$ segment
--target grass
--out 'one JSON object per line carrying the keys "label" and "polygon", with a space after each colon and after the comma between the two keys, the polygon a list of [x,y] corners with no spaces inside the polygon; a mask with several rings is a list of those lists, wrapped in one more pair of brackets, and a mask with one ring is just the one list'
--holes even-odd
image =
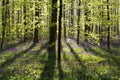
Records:
{"label": "grass", "polygon": [[[62,58],[61,60],[61,64],[58,65],[57,62],[57,58],[55,58],[56,54],[48,52],[46,48],[39,45],[35,46],[37,45],[31,46],[30,44],[29,47],[27,47],[23,48],[21,52],[5,52],[1,54],[0,55],[0,80],[120,80],[120,62],[119,49],[114,48],[112,49],[116,51],[116,54],[115,54],[110,51],[100,48],[92,48],[88,47],[87,49],[80,49],[71,47],[71,45],[68,45],[68,47],[64,48],[62,54],[61,53]],[[90,50],[91,52],[92,50],[93,54],[89,53]],[[83,53],[80,53],[81,52]]]}

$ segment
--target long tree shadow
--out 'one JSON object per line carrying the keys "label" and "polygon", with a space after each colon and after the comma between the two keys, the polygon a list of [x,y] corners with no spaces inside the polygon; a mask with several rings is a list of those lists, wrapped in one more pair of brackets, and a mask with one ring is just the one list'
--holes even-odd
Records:
{"label": "long tree shadow", "polygon": [[[77,75],[75,75],[77,80],[87,80],[89,76],[87,74],[87,70],[88,70],[86,65],[82,62],[78,55],[80,53],[76,53],[74,49],[71,47],[70,43],[67,43],[66,41],[66,43],[70,50],[73,54],[75,58],[77,65],[78,66],[82,67],[81,68],[81,69],[72,68],[76,71]],[[91,77],[92,79],[92,76]]]}
{"label": "long tree shadow", "polygon": [[76,60],[76,61],[80,62],[80,60],[78,54],[78,52],[77,54],[71,46],[69,42],[68,44],[66,41],[66,43],[70,50],[73,54]]}
{"label": "long tree shadow", "polygon": [[[113,53],[112,52],[112,51],[104,48],[100,48],[100,50],[98,49],[99,50],[95,49],[91,48],[91,47],[86,45],[88,49],[88,50],[92,51],[95,56],[99,56],[100,57],[105,58],[105,60],[99,62],[98,64],[101,65],[108,65],[114,67],[112,66],[116,67],[116,70],[119,71],[120,69],[120,57],[117,55]],[[101,78],[108,80],[111,80],[111,77],[106,77],[105,75],[101,75]],[[119,76],[120,74],[120,73],[115,72],[114,75]],[[101,50],[102,50],[102,51],[101,52]],[[106,75],[107,75],[107,74],[106,73]],[[112,76],[112,75],[111,74],[111,76]],[[118,78],[119,80],[119,77]],[[117,79],[116,78],[116,80],[117,80]]]}
{"label": "long tree shadow", "polygon": [[[120,56],[120,51],[118,50],[116,50],[112,48],[113,49],[109,49],[103,48],[101,46],[101,49],[112,54],[117,55],[115,56]],[[115,47],[115,48],[119,49],[116,47]]]}
{"label": "long tree shadow", "polygon": [[[39,58],[39,61],[43,63],[43,61],[44,59],[43,58],[46,57],[47,54],[43,54],[41,55],[42,51],[44,50],[47,49],[47,43],[41,44],[40,45],[36,45],[36,46],[39,46],[38,48],[38,50],[35,50],[34,49],[32,50],[32,49],[28,51],[28,54],[27,54],[28,57],[27,57],[28,59],[26,60],[26,63],[30,62],[31,60],[35,60],[37,56],[38,57],[40,55],[42,56],[42,58]],[[30,55],[32,55],[32,57]],[[40,45],[42,45],[40,46]]]}
{"label": "long tree shadow", "polygon": [[39,50],[30,51],[30,53],[32,53],[39,54],[43,49],[47,49],[48,45],[47,47],[48,43],[44,43],[44,45],[43,43]]}
{"label": "long tree shadow", "polygon": [[7,60],[0,65],[1,70],[3,68],[4,68],[12,63],[18,58],[23,55],[35,46],[33,43],[29,48],[25,50],[14,55],[14,57],[12,57]]}
{"label": "long tree shadow", "polygon": [[[87,46],[83,49],[86,51],[92,51],[92,55],[93,53],[95,55],[106,59],[107,60],[103,62],[99,62],[103,64],[107,62],[109,63],[107,64],[113,65],[117,65],[119,69],[120,67],[119,68],[120,65],[120,60],[119,55],[118,57],[119,51],[117,55],[116,50],[113,55],[113,51],[108,49],[97,47],[101,49],[99,50],[98,48],[98,50],[90,47],[90,46],[84,44],[84,46]],[[102,53],[101,51],[102,49]],[[103,53],[105,54],[102,54]],[[116,54],[115,55],[115,53],[116,53]]]}
{"label": "long tree shadow", "polygon": [[51,52],[48,50],[48,59],[45,64],[45,66],[41,74],[41,78],[40,76],[39,80],[53,80],[55,74],[55,70],[56,60],[56,51],[55,53]]}
{"label": "long tree shadow", "polygon": [[[116,55],[110,54],[108,54],[112,52],[108,50],[103,48],[100,48],[101,49],[100,51],[99,49],[97,49],[99,50],[95,49],[100,47],[87,45],[87,43],[81,43],[78,45],[83,46],[84,50],[88,52],[92,52],[92,54],[100,57],[105,58],[105,60],[99,62],[98,64],[100,64],[105,65],[106,63],[111,65],[112,66],[116,66],[117,70],[119,70],[120,68],[120,58]],[[77,78],[77,80],[88,80],[88,78],[91,80],[95,78],[91,75],[86,75],[86,72],[87,74],[89,70],[86,70],[89,68],[89,64],[88,66],[83,65],[85,64],[83,63],[79,65],[83,66],[82,67],[80,71],[79,69],[77,72],[79,75]],[[76,55],[79,53],[76,53],[69,43],[67,43],[68,47],[69,47],[71,52],[73,53],[75,58],[77,59],[75,60],[79,60],[78,63],[80,61],[79,57]],[[111,80],[111,78],[110,77],[106,77],[107,73],[106,75],[100,75],[100,77],[102,80],[106,79],[107,80]],[[119,76],[119,74],[115,73],[115,75]],[[104,53],[103,55],[101,51],[102,50],[103,52]]]}
{"label": "long tree shadow", "polygon": [[63,52],[63,57],[66,62],[68,59],[66,56],[66,54],[67,53]]}
{"label": "long tree shadow", "polygon": [[[63,57],[66,62],[68,60],[66,56],[66,53],[64,52],[64,48],[62,44],[61,49],[62,54],[63,52]],[[65,43],[67,43],[67,41],[68,40],[64,39]]]}
{"label": "long tree shadow", "polygon": [[[58,65],[59,76],[59,80],[64,80],[64,72],[63,72],[61,64],[62,61],[60,61],[60,63],[57,63]],[[63,51],[63,45],[61,45],[61,52],[63,52],[63,56],[65,60],[67,60],[66,57],[65,53]],[[64,39],[65,41],[67,40],[65,39]]]}
{"label": "long tree shadow", "polygon": [[[85,45],[88,47],[84,50],[91,51],[92,51],[94,55],[99,56],[103,58],[106,58],[107,59],[109,64],[111,64],[111,63],[113,64],[116,63],[114,64],[120,66],[120,60],[117,54],[116,53],[115,55],[116,51],[113,51],[108,49],[102,48],[99,49],[103,51],[102,52],[93,48],[90,48],[92,47]],[[103,53],[105,54],[102,54]],[[119,53],[118,52],[118,54],[119,54]]]}
{"label": "long tree shadow", "polygon": [[63,71],[61,67],[61,61],[58,65],[59,75],[59,80],[64,80],[64,75]]}
{"label": "long tree shadow", "polygon": [[12,57],[7,60],[0,65],[0,75],[1,73],[0,79],[2,80],[6,79],[4,80],[8,80],[10,76],[14,75],[10,72],[8,71],[10,70],[8,70],[4,72],[4,68],[8,66],[14,62],[15,60],[23,55],[35,46],[33,43],[29,48],[25,50],[14,55],[14,57]]}
{"label": "long tree shadow", "polygon": [[9,49],[14,48],[20,45],[21,44],[25,43],[21,41],[20,42],[7,45],[3,48],[0,48],[0,53],[1,53]]}

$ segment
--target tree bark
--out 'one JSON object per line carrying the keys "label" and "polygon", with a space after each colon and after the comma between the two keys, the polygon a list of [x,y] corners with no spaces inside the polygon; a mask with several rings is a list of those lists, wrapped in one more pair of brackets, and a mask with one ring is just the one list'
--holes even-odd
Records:
{"label": "tree bark", "polygon": [[60,0],[60,5],[59,18],[59,26],[58,39],[58,62],[60,65],[61,59],[61,37],[62,25],[62,0]]}
{"label": "tree bark", "polygon": [[[108,30],[107,28],[108,33],[107,40],[107,46],[109,50],[110,48],[110,25],[108,23]],[[109,0],[107,0],[107,4],[108,2],[107,7],[107,19],[109,22],[110,18],[109,7]]]}
{"label": "tree bark", "polygon": [[26,19],[27,15],[26,17],[27,10],[25,2],[26,4],[26,0],[24,0],[24,43],[27,39],[27,26],[26,28],[27,23]]}
{"label": "tree bark", "polygon": [[65,3],[63,7],[64,7],[64,37],[65,41],[67,36],[66,35],[66,18],[65,7]]}
{"label": "tree bark", "polygon": [[57,29],[57,0],[52,0],[52,11],[51,15],[52,13],[51,20],[50,30],[49,43],[49,51],[55,53],[56,51],[56,43]]}
{"label": "tree bark", "polygon": [[78,16],[77,27],[77,44],[79,44],[80,32],[80,9],[81,1],[79,0],[78,4],[79,3],[78,7],[79,6],[78,12]]}
{"label": "tree bark", "polygon": [[33,43],[38,43],[39,42],[38,37],[38,30],[39,18],[39,5],[38,7],[37,3],[35,3],[36,8],[35,9],[35,17],[36,21],[34,31],[34,38]]}
{"label": "tree bark", "polygon": [[5,15],[6,11],[5,9],[6,1],[7,0],[2,0],[2,36],[1,43],[1,47],[2,49],[5,41],[5,35],[6,23],[6,13]]}

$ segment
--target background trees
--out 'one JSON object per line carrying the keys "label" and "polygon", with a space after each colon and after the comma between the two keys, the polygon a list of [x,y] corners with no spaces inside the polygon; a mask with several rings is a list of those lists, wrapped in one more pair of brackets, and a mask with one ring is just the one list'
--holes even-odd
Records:
{"label": "background trees", "polygon": [[[60,2],[60,0],[57,1],[55,0],[50,1],[46,0],[40,1],[42,0],[23,0],[19,1],[11,0],[1,0],[0,17],[0,39],[1,47],[5,47],[2,45],[7,45],[7,44],[12,42],[12,40],[24,41],[24,42],[32,39],[34,43],[38,42],[41,39],[49,39],[49,50],[53,52],[57,51],[56,50],[56,39],[58,39],[59,48],[58,49],[60,53],[61,46],[60,48],[61,42],[61,37],[68,38],[72,38],[77,39],[77,44],[81,43],[80,42],[80,41],[98,45],[98,46],[102,46],[107,47],[110,49],[110,46],[119,42],[120,34],[120,23],[119,25],[120,19],[119,15],[120,11],[119,0],[116,1],[108,0],[63,0],[63,3]],[[61,32],[61,30],[62,26],[63,28]],[[116,40],[116,42],[113,41]]]}
{"label": "background trees", "polygon": [[[0,80],[25,80],[44,80],[42,79],[51,80],[53,79],[58,80],[75,80],[75,79],[79,80],[83,79],[84,80],[89,80],[87,79],[93,80],[97,79],[98,80],[119,80],[120,70],[120,56],[119,58],[120,52],[120,0],[0,0]],[[56,66],[56,61],[58,63]]]}

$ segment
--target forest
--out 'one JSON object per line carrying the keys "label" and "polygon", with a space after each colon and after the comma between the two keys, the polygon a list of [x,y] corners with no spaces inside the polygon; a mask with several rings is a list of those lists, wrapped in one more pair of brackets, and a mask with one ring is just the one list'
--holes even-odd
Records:
{"label": "forest", "polygon": [[0,0],[0,80],[120,80],[120,0]]}

